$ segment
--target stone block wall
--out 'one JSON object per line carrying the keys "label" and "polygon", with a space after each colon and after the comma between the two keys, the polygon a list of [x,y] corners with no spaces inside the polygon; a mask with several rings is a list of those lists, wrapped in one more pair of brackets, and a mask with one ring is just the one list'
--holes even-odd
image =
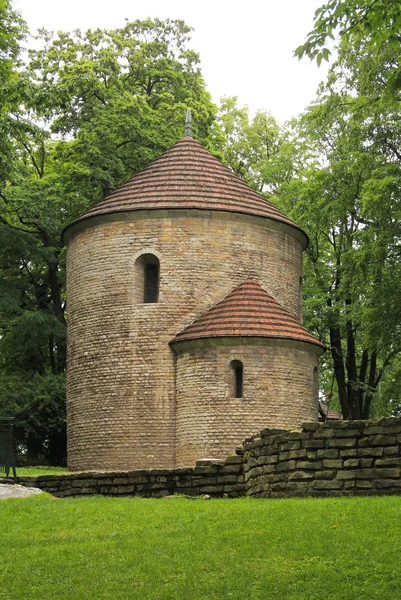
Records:
{"label": "stone block wall", "polygon": [[121,496],[161,497],[174,494],[197,496],[206,494],[212,497],[235,497],[246,496],[276,498],[304,496],[401,495],[401,418],[384,418],[365,421],[342,421],[323,424],[314,422],[305,424],[298,430],[266,429],[247,439],[242,447],[224,461],[207,459],[198,461],[195,467],[112,472],[84,472],[65,475],[18,478],[18,482],[25,485],[38,487],[58,497],[99,494]]}
{"label": "stone block wall", "polygon": [[174,494],[183,494],[189,496],[209,495],[211,497],[237,497],[245,495],[243,471],[243,458],[240,454],[228,457],[225,461],[211,460],[200,460],[193,468],[159,469],[113,472],[86,472],[63,475],[53,475],[34,477],[19,477],[17,481],[24,485],[37,487],[57,497],[92,495],[96,494],[118,496],[162,497]]}
{"label": "stone block wall", "polygon": [[383,418],[366,421],[341,421],[324,424],[316,423],[306,423],[300,431],[287,431],[266,429],[244,442],[244,472],[247,495],[261,497],[323,496],[401,494],[401,418]]}

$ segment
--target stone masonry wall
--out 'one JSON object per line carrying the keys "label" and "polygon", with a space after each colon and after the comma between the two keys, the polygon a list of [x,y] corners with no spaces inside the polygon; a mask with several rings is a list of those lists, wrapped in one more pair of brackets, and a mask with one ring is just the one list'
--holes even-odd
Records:
{"label": "stone masonry wall", "polygon": [[350,421],[321,424],[317,422],[304,424],[302,429],[289,431],[267,429],[245,441],[243,447],[224,461],[202,460],[197,462],[196,466],[186,468],[145,470],[130,472],[96,472],[74,473],[66,475],[17,478],[17,482],[30,486],[34,485],[58,497],[97,494],[154,497],[160,497],[173,494],[185,494],[191,496],[207,494],[213,497],[237,497],[246,495],[255,497],[278,498],[300,496],[401,495],[401,418],[383,418],[366,421]]}
{"label": "stone masonry wall", "polygon": [[[193,465],[199,457],[225,458],[248,436],[266,426],[281,427],[299,426],[306,420],[317,421],[318,413],[317,397],[314,398],[313,373],[318,361],[314,346],[303,342],[255,339],[253,344],[244,337],[238,345],[226,338],[225,344],[208,347],[196,347],[195,343],[177,355],[177,377],[176,381],[177,397],[176,424],[176,466]],[[243,398],[230,397],[230,363],[233,359],[243,362],[244,375]]]}
{"label": "stone masonry wall", "polygon": [[314,423],[306,423],[300,431],[283,431],[267,429],[247,440],[244,444],[244,470],[247,495],[263,497],[321,496],[401,494],[401,418],[383,418],[366,421],[341,421],[324,424]]}
{"label": "stone masonry wall", "polygon": [[[181,330],[251,275],[278,301],[296,317],[300,318],[299,287],[302,265],[302,246],[298,231],[267,219],[217,211],[159,210],[106,216],[79,224],[68,245],[67,264],[68,317],[67,398],[68,465],[72,470],[113,469],[171,468],[175,467],[175,355],[167,343]],[[135,294],[136,261],[143,254],[154,254],[160,261],[159,303],[141,304]],[[194,385],[191,392],[196,395],[197,391]],[[264,427],[262,422],[254,431]]]}
{"label": "stone masonry wall", "polygon": [[92,495],[98,494],[120,496],[162,497],[174,494],[184,494],[190,496],[208,495],[212,497],[237,497],[245,495],[242,461],[242,455],[233,455],[222,461],[202,460],[197,463],[195,467],[179,469],[166,469],[140,470],[132,472],[89,472],[64,475],[40,476],[36,478],[28,477],[20,477],[17,481],[24,485],[37,487],[57,497]]}

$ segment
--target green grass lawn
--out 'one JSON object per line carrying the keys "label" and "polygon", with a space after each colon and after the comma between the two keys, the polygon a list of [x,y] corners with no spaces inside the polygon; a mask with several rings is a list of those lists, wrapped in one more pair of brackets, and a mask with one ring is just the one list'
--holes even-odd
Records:
{"label": "green grass lawn", "polygon": [[143,600],[276,599],[397,600],[401,598],[401,497],[269,500],[259,499],[213,500],[175,498],[155,499],[96,497],[59,499],[44,494],[27,499],[1,501],[0,506],[0,597],[9,600],[139,599]]}
{"label": "green grass lawn", "polygon": [[[23,477],[30,476],[34,477],[42,475],[53,475],[66,474],[70,472],[66,469],[61,467],[54,467],[39,466],[35,467],[17,467],[16,470],[17,476]],[[0,471],[0,477],[5,477],[5,473]],[[12,470],[9,475],[12,476]]]}

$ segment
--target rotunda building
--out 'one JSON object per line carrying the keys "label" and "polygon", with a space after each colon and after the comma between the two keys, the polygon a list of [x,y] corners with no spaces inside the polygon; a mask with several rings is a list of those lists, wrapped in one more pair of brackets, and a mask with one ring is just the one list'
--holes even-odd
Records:
{"label": "rotunda building", "polygon": [[303,421],[317,419],[318,408],[317,361],[324,347],[302,327],[302,253],[308,239],[301,229],[245,183],[189,135],[67,227],[63,233],[67,247],[68,355],[67,386],[67,418],[68,464],[71,469],[128,469],[185,466],[205,457],[225,458],[243,439],[268,426],[288,427],[300,425]]}

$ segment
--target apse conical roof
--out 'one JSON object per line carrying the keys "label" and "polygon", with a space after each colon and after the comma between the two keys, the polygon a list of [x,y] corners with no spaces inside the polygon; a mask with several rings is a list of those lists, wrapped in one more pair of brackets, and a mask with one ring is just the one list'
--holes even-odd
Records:
{"label": "apse conical roof", "polygon": [[275,338],[297,340],[310,343],[319,346],[324,350],[324,346],[292,317],[290,313],[275,300],[256,282],[252,278],[248,278],[231,292],[221,301],[176,335],[170,343],[203,338],[236,337],[254,337]]}
{"label": "apse conical roof", "polygon": [[287,224],[302,232],[307,240],[306,235],[299,227],[283,214],[272,204],[226,167],[199,143],[190,137],[185,137],[145,168],[83,214],[73,224],[96,216],[128,211],[166,209],[196,209],[226,211],[269,218]]}

